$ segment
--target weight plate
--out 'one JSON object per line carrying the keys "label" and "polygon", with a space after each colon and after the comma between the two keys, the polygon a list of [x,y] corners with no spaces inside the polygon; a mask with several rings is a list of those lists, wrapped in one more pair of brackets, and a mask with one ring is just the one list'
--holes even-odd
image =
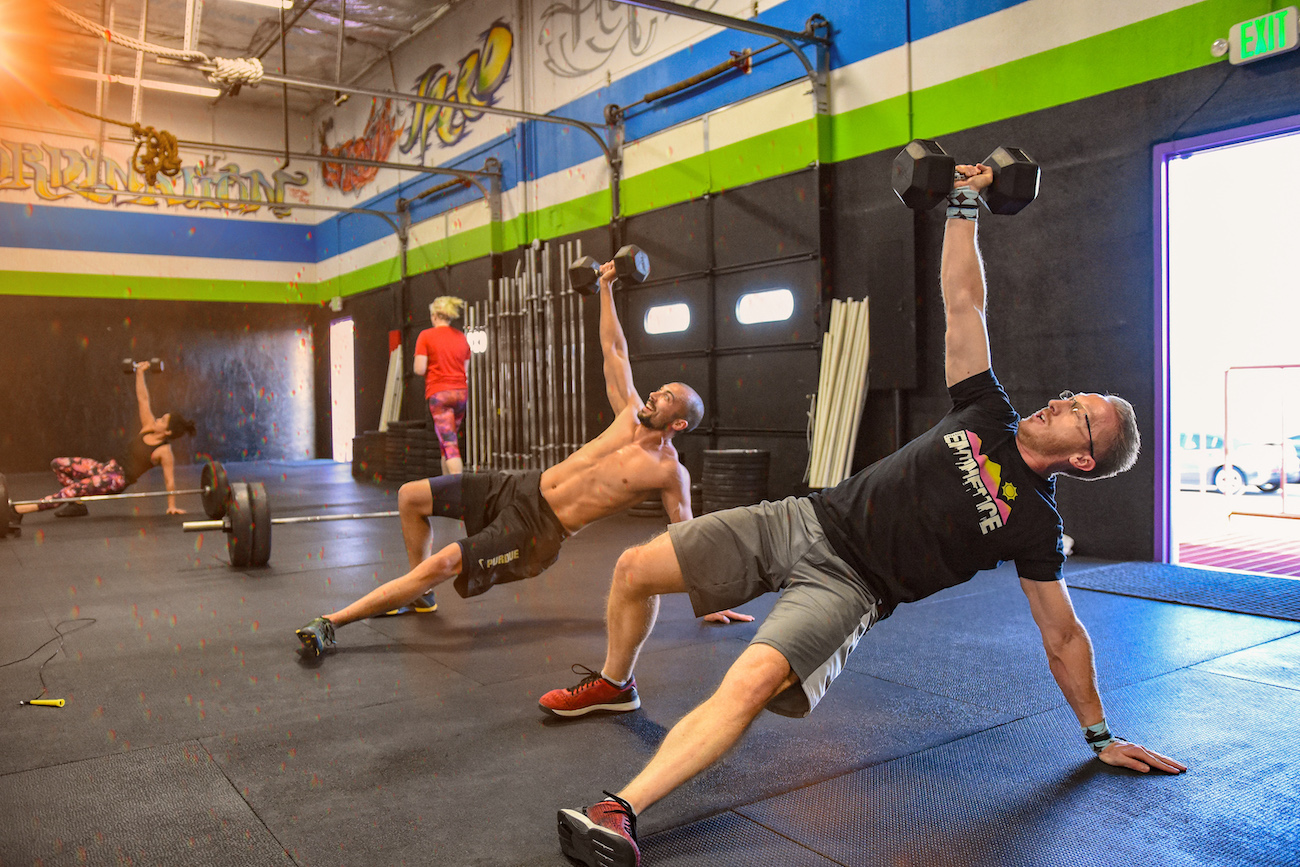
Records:
{"label": "weight plate", "polygon": [[253,482],[247,486],[252,517],[252,542],[250,566],[265,566],[269,561],[271,550],[272,533],[271,512],[267,495],[264,486],[261,482]]}
{"label": "weight plate", "polygon": [[253,544],[253,520],[248,485],[241,482],[231,484],[231,494],[228,505],[227,516],[230,521],[230,531],[226,541],[231,566],[235,568],[245,568],[251,564]]}
{"label": "weight plate", "polygon": [[202,473],[200,487],[204,489],[201,495],[202,502],[205,513],[210,519],[220,519],[225,515],[230,492],[230,483],[225,470],[220,462],[214,460],[205,463]]}
{"label": "weight plate", "polygon": [[4,538],[8,536],[11,529],[9,521],[11,508],[6,479],[3,474],[0,474],[0,511],[0,521],[4,521],[2,529],[4,531],[0,533],[0,538]]}
{"label": "weight plate", "polygon": [[730,469],[724,470],[714,469],[706,470],[702,478],[702,483],[707,484],[712,481],[719,482],[739,482],[760,481],[765,483],[769,476],[768,470],[765,468],[757,470],[748,470]]}

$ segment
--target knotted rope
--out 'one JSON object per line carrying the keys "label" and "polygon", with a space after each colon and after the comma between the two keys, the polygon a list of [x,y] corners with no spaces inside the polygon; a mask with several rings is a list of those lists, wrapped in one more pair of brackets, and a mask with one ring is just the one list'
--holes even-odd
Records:
{"label": "knotted rope", "polygon": [[210,58],[201,51],[176,49],[142,41],[109,29],[67,8],[54,0],[49,0],[50,5],[67,20],[89,33],[130,49],[183,61],[211,64],[216,67],[215,71],[206,73],[208,81],[226,88],[245,83],[255,86],[262,80],[263,68],[260,60],[256,58],[227,59],[223,58]]}

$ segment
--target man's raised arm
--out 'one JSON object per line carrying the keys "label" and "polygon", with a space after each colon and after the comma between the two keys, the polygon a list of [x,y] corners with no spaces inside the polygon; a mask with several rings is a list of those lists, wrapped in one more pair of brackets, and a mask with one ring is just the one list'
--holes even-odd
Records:
{"label": "man's raised arm", "polygon": [[941,284],[946,316],[945,359],[947,384],[951,386],[975,374],[988,370],[991,366],[986,319],[986,293],[983,267],[976,241],[976,218],[978,211],[978,191],[992,183],[992,170],[984,166],[959,165],[956,170],[967,178],[963,181],[959,180],[949,199],[941,266]]}
{"label": "man's raised arm", "polygon": [[615,267],[612,261],[601,265],[599,282],[600,308],[600,335],[607,397],[616,416],[630,403],[637,407],[641,402],[633,384],[627,342],[615,308],[612,293],[612,285],[615,275]]}

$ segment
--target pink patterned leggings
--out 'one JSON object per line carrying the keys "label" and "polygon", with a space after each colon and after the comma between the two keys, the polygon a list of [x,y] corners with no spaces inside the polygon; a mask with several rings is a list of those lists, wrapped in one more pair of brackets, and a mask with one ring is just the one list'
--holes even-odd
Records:
{"label": "pink patterned leggings", "polygon": [[121,493],[127,486],[124,470],[114,458],[104,463],[83,457],[58,457],[51,462],[51,468],[63,487],[59,492],[41,499],[40,510],[56,508],[61,500],[85,496]]}
{"label": "pink patterned leggings", "polygon": [[467,402],[467,389],[456,389],[437,392],[428,399],[428,407],[439,441],[443,460],[449,460],[461,457],[457,435],[457,430],[465,417]]}

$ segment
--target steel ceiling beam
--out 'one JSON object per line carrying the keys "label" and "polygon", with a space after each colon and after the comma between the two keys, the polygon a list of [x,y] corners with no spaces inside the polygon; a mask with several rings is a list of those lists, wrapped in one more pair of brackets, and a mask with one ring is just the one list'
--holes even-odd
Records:
{"label": "steel ceiling beam", "polygon": [[[500,171],[452,169],[339,156],[314,154],[309,152],[290,152],[292,158],[321,163],[333,163],[400,170],[426,174],[449,175],[474,186],[487,197],[490,191],[478,181],[479,177],[500,178]],[[184,147],[214,152],[221,151],[259,156],[279,157],[284,155],[284,150],[188,140],[178,140],[178,144]],[[135,139],[122,137],[110,137],[109,141],[121,144],[135,144]]]}
{"label": "steel ceiling beam", "polygon": [[[606,160],[612,164],[616,159],[597,128],[605,128],[604,124],[591,124],[580,120],[533,113],[489,105],[470,104],[420,95],[374,89],[274,74],[264,73],[260,81],[305,89],[335,91],[398,101],[449,108],[465,111],[491,114],[573,127],[587,133],[598,143]],[[165,65],[182,66],[206,73],[215,71],[215,67],[209,64],[174,61]]]}
{"label": "steel ceiling beam", "polygon": [[[799,59],[812,86],[818,115],[829,112],[827,88],[829,68],[828,53],[831,43],[830,36],[817,36],[816,29],[825,26],[829,35],[829,24],[820,14],[810,17],[804,31],[797,32],[664,0],[613,0],[622,4],[661,12],[698,21],[712,25],[770,38],[786,46]],[[814,43],[818,50],[818,61],[814,64],[794,40]]]}

